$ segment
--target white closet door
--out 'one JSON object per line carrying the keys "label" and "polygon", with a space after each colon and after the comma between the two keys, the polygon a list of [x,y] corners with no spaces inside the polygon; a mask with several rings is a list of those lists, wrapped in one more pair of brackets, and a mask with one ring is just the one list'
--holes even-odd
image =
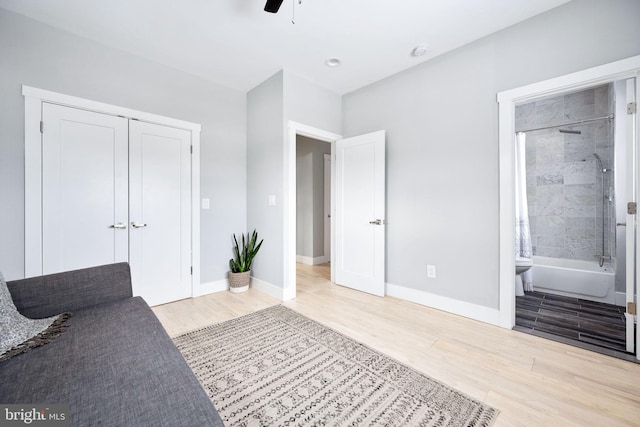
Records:
{"label": "white closet door", "polygon": [[126,227],[128,215],[127,119],[47,103],[43,103],[42,178],[42,273],[47,274],[128,260],[128,235]]}
{"label": "white closet door", "polygon": [[130,121],[130,258],[134,295],[142,296],[150,306],[191,297],[191,208],[190,197],[191,158],[190,147],[191,143],[189,131],[136,121]]}

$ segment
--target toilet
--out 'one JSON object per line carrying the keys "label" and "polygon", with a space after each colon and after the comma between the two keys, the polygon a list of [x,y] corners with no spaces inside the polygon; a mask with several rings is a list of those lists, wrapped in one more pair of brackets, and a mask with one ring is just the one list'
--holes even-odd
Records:
{"label": "toilet", "polygon": [[533,260],[529,258],[516,257],[515,261],[516,269],[515,274],[516,272],[515,279],[515,292],[516,296],[525,296],[522,278],[521,274],[525,272],[530,269],[533,265]]}

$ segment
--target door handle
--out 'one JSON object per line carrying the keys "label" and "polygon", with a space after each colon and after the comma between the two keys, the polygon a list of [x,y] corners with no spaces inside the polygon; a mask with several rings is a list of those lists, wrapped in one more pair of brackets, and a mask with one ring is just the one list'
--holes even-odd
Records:
{"label": "door handle", "polygon": [[120,229],[126,229],[127,227],[128,226],[124,223],[117,223],[110,226],[109,227],[109,228]]}
{"label": "door handle", "polygon": [[385,221],[381,219],[375,219],[377,220],[369,221],[369,224],[374,225],[384,225]]}
{"label": "door handle", "polygon": [[132,222],[131,224],[132,228],[142,228],[147,227],[147,224],[145,223]]}

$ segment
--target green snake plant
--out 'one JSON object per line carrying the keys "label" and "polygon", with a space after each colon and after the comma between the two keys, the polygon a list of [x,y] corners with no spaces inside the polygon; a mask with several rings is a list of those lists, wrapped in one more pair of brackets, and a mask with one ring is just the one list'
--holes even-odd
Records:
{"label": "green snake plant", "polygon": [[251,234],[247,233],[247,239],[245,240],[244,232],[241,236],[242,245],[241,249],[235,234],[233,235],[234,245],[233,249],[234,253],[234,258],[229,260],[231,272],[236,273],[250,271],[253,260],[260,248],[264,240],[261,240],[256,246],[257,238],[257,232],[254,230]]}

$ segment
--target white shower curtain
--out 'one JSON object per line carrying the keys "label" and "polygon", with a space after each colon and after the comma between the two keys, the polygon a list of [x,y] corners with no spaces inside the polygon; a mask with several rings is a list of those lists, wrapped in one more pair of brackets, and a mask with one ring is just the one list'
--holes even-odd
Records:
{"label": "white shower curtain", "polygon": [[[515,169],[516,191],[516,229],[515,256],[532,259],[532,249],[530,228],[527,202],[526,175],[526,158],[525,153],[526,149],[525,145],[526,137],[526,133],[520,132],[516,134],[515,148],[516,146],[516,165]],[[529,270],[521,274],[524,288],[525,291],[533,291],[532,277],[531,268]]]}

